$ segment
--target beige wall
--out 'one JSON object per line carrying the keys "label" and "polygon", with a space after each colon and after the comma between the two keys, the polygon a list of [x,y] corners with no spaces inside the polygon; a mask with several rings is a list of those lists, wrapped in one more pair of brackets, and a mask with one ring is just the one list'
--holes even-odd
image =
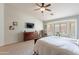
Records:
{"label": "beige wall", "polygon": [[4,5],[2,4],[0,4],[0,46],[4,45]]}

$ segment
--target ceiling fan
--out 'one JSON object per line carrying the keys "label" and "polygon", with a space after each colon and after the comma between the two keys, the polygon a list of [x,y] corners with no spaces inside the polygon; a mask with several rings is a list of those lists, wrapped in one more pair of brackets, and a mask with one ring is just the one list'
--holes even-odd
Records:
{"label": "ceiling fan", "polygon": [[50,4],[45,5],[45,3],[41,3],[41,5],[40,5],[36,3],[36,4],[39,8],[38,9],[34,9],[35,11],[40,10],[42,14],[44,11],[51,11],[51,10],[47,8],[52,5]]}

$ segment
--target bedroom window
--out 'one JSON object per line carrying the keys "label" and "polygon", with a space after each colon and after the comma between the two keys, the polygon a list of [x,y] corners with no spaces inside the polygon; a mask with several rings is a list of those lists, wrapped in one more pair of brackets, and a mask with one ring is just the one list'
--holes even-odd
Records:
{"label": "bedroom window", "polygon": [[55,24],[54,25],[54,35],[59,36],[60,36],[60,25],[61,24],[57,23]]}
{"label": "bedroom window", "polygon": [[63,22],[65,21],[61,21],[59,22],[51,22],[50,24],[50,22],[46,24],[47,26],[46,31],[47,29],[47,35],[51,35],[58,36],[68,37],[75,38],[75,21],[67,21]]}
{"label": "bedroom window", "polygon": [[47,27],[47,33],[48,35],[52,35],[53,33],[53,25],[52,24],[48,24]]}
{"label": "bedroom window", "polygon": [[70,22],[69,27],[70,25],[69,29],[70,27],[70,37],[74,37],[75,35],[75,22]]}

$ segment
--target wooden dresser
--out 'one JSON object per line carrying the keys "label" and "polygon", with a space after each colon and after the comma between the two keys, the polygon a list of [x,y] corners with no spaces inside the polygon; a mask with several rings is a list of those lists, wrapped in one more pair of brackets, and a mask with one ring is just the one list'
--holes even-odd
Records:
{"label": "wooden dresser", "polygon": [[38,39],[38,32],[24,32],[24,41],[33,40]]}

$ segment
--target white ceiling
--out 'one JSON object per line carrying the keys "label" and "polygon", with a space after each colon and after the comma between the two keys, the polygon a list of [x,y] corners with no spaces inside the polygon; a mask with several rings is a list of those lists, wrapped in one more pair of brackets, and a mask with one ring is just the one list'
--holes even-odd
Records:
{"label": "white ceiling", "polygon": [[[52,20],[58,18],[66,17],[75,15],[79,15],[79,3],[51,3],[53,4],[49,7],[48,8],[52,10],[51,12],[47,11],[44,11],[46,12],[42,14],[40,11],[41,10],[35,11],[33,10],[40,7],[37,6],[33,3],[17,3],[15,4],[9,4],[12,6],[16,8],[20,11],[30,15],[37,18],[41,20],[47,21],[48,20]],[[50,15],[52,13],[55,15]]]}

